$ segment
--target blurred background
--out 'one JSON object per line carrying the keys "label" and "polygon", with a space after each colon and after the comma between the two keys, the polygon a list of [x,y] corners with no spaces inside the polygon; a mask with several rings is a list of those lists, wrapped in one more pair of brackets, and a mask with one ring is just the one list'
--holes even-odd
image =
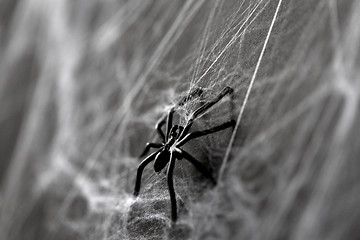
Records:
{"label": "blurred background", "polygon": [[[360,72],[360,2],[355,0],[209,0],[166,1],[114,0],[0,0],[0,239],[9,240],[28,239],[248,239],[360,239],[358,224],[360,220]],[[179,215],[176,225],[171,225],[170,206],[165,173],[155,174],[151,165],[145,170],[140,197],[133,197],[136,169],[141,160],[139,156],[147,141],[159,141],[153,128],[159,118],[193,89],[203,88],[204,94],[176,110],[176,123],[183,125],[196,107],[213,98],[227,85],[235,90],[233,99],[225,98],[194,123],[192,131],[206,129],[233,118],[238,121],[234,131],[226,130],[188,143],[185,148],[211,170],[218,183],[214,187],[186,161],[177,161],[174,176]]]}

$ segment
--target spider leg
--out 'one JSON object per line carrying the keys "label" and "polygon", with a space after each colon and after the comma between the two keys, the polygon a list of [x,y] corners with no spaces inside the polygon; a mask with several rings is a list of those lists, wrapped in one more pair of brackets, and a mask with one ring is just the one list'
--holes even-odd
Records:
{"label": "spider leg", "polygon": [[162,149],[159,149],[159,150],[151,154],[142,161],[139,165],[137,170],[136,183],[135,182],[134,196],[138,196],[140,190],[141,182],[142,173],[144,169],[150,162],[154,160],[156,156]]}
{"label": "spider leg", "polygon": [[170,109],[168,113],[167,119],[167,123],[166,134],[165,141],[167,142],[169,138],[170,131],[172,127],[173,116],[175,109],[175,107],[174,107]]}
{"label": "spider leg", "polygon": [[159,136],[163,142],[166,142],[165,135],[161,128],[162,128],[162,127],[165,123],[166,119],[166,115],[165,117],[161,118],[157,123],[155,127]]}
{"label": "spider leg", "polygon": [[203,93],[203,90],[200,88],[196,88],[191,92],[178,103],[178,106],[182,106],[183,105],[187,102],[193,99],[194,97],[199,96]]}
{"label": "spider leg", "polygon": [[198,116],[206,111],[211,107],[221,100],[222,98],[228,94],[232,94],[233,93],[233,89],[229,87],[225,87],[216,98],[200,107],[196,110],[195,111],[193,115],[195,117],[193,117],[194,119],[198,117]]}
{"label": "spider leg", "polygon": [[214,179],[212,175],[201,162],[197,160],[191,155],[184,150],[180,148],[176,148],[176,150],[180,155],[180,156],[184,158],[194,165],[194,167],[206,177],[212,181],[214,185],[216,184],[216,180]]}
{"label": "spider leg", "polygon": [[176,195],[174,190],[173,179],[173,169],[174,171],[175,163],[176,159],[173,154],[171,154],[170,161],[167,171],[167,179],[169,192],[171,204],[171,216],[172,222],[175,222],[177,219],[177,212]]}
{"label": "spider leg", "polygon": [[153,143],[149,142],[147,143],[146,144],[145,148],[142,153],[139,157],[141,158],[145,156],[149,151],[152,148],[160,148],[164,145],[160,143]]}
{"label": "spider leg", "polygon": [[193,139],[207,135],[213,133],[226,129],[230,127],[234,127],[236,123],[236,121],[235,120],[231,120],[222,124],[206,130],[198,131],[187,134],[185,137],[178,142],[177,146],[180,147],[187,143],[189,141]]}
{"label": "spider leg", "polygon": [[[181,106],[182,106],[188,102],[189,101],[190,101],[197,96],[200,96],[203,92],[204,91],[200,88],[196,88],[185,97],[176,105]],[[175,111],[175,107],[174,107],[169,111],[168,116],[167,123],[166,140],[168,140],[169,135],[172,125],[173,115]]]}
{"label": "spider leg", "polygon": [[231,94],[233,93],[233,89],[229,87],[225,87],[216,98],[215,98],[211,101],[206,103],[197,109],[196,109],[191,118],[188,122],[181,135],[180,138],[184,136],[184,135],[188,133],[192,125],[194,120],[200,115],[205,112],[214,105],[218,102],[224,97],[229,94]]}
{"label": "spider leg", "polygon": [[[172,107],[169,111],[167,115],[163,116],[156,124],[155,129],[156,129],[159,136],[164,144],[168,139],[168,138],[172,125],[173,115],[175,111],[175,107]],[[184,104],[192,99],[196,96],[200,96],[201,95],[203,91],[199,88],[197,88],[181,100],[177,105],[180,106],[184,105]],[[163,131],[162,128],[167,121],[166,135]]]}
{"label": "spider leg", "polygon": [[[156,128],[160,137],[162,138],[163,142],[167,142],[169,138],[170,131],[172,127],[173,117],[175,110],[175,106],[168,111],[167,117],[165,116],[160,120],[156,126]],[[177,105],[177,106],[181,106],[195,97],[201,95],[203,91],[199,88],[197,88],[194,90],[188,95],[181,100]],[[161,127],[167,122],[166,133],[165,135],[161,129]]]}

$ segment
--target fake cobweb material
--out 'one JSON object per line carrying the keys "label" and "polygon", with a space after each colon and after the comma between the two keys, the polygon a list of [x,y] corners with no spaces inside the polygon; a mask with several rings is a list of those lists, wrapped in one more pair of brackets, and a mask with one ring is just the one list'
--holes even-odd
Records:
{"label": "fake cobweb material", "polygon": [[[1,155],[0,189],[1,239],[354,239],[360,238],[358,227],[360,217],[359,156],[360,142],[359,83],[360,2],[355,0],[278,0],[226,1],[222,0],[154,1],[138,1],[4,0],[0,27]],[[136,198],[132,195],[137,167],[140,161],[138,157],[147,141],[159,141],[154,129],[157,120],[182,98],[198,87],[205,93],[177,109],[175,122],[183,125],[196,107],[213,98],[227,85],[234,89],[234,99],[225,98],[194,123],[192,130],[206,129],[234,118],[238,122],[233,132],[229,129],[188,143],[185,149],[207,166],[219,183],[215,187],[185,160],[177,161],[174,176],[179,219],[174,226],[170,220],[170,202],[166,182],[166,173],[155,174],[151,163],[144,172],[140,196]]]}

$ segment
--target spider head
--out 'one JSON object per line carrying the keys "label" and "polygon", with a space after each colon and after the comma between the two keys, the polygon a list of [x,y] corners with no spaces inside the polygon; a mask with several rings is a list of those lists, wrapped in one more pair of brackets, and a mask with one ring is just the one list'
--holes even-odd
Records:
{"label": "spider head", "polygon": [[180,135],[184,128],[183,127],[178,125],[174,125],[171,129],[170,132],[170,136],[174,138],[175,139],[177,139]]}

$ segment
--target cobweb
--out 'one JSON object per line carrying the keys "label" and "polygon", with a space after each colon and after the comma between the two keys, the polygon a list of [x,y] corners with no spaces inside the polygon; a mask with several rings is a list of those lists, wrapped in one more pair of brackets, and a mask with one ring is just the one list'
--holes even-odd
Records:
{"label": "cobweb", "polygon": [[[360,215],[359,158],[360,152],[360,84],[359,80],[360,2],[353,0],[241,0],[134,1],[114,0],[101,1],[77,0],[3,0],[0,4],[0,107],[0,143],[0,239],[294,239],[358,239]],[[189,142],[184,148],[205,165],[218,181],[215,187],[185,160],[176,161],[174,177],[179,219],[174,226],[170,220],[170,202],[166,181],[166,170],[156,175],[151,164],[144,171],[140,195],[134,198],[133,191],[139,156],[146,143],[160,141],[154,129],[155,123],[184,97],[197,88],[203,89],[203,94],[176,109],[175,122],[183,126],[195,108],[216,96],[226,85],[235,89],[233,98],[226,97],[195,121],[191,131],[206,129],[232,119],[238,121],[233,132],[229,129]]]}

